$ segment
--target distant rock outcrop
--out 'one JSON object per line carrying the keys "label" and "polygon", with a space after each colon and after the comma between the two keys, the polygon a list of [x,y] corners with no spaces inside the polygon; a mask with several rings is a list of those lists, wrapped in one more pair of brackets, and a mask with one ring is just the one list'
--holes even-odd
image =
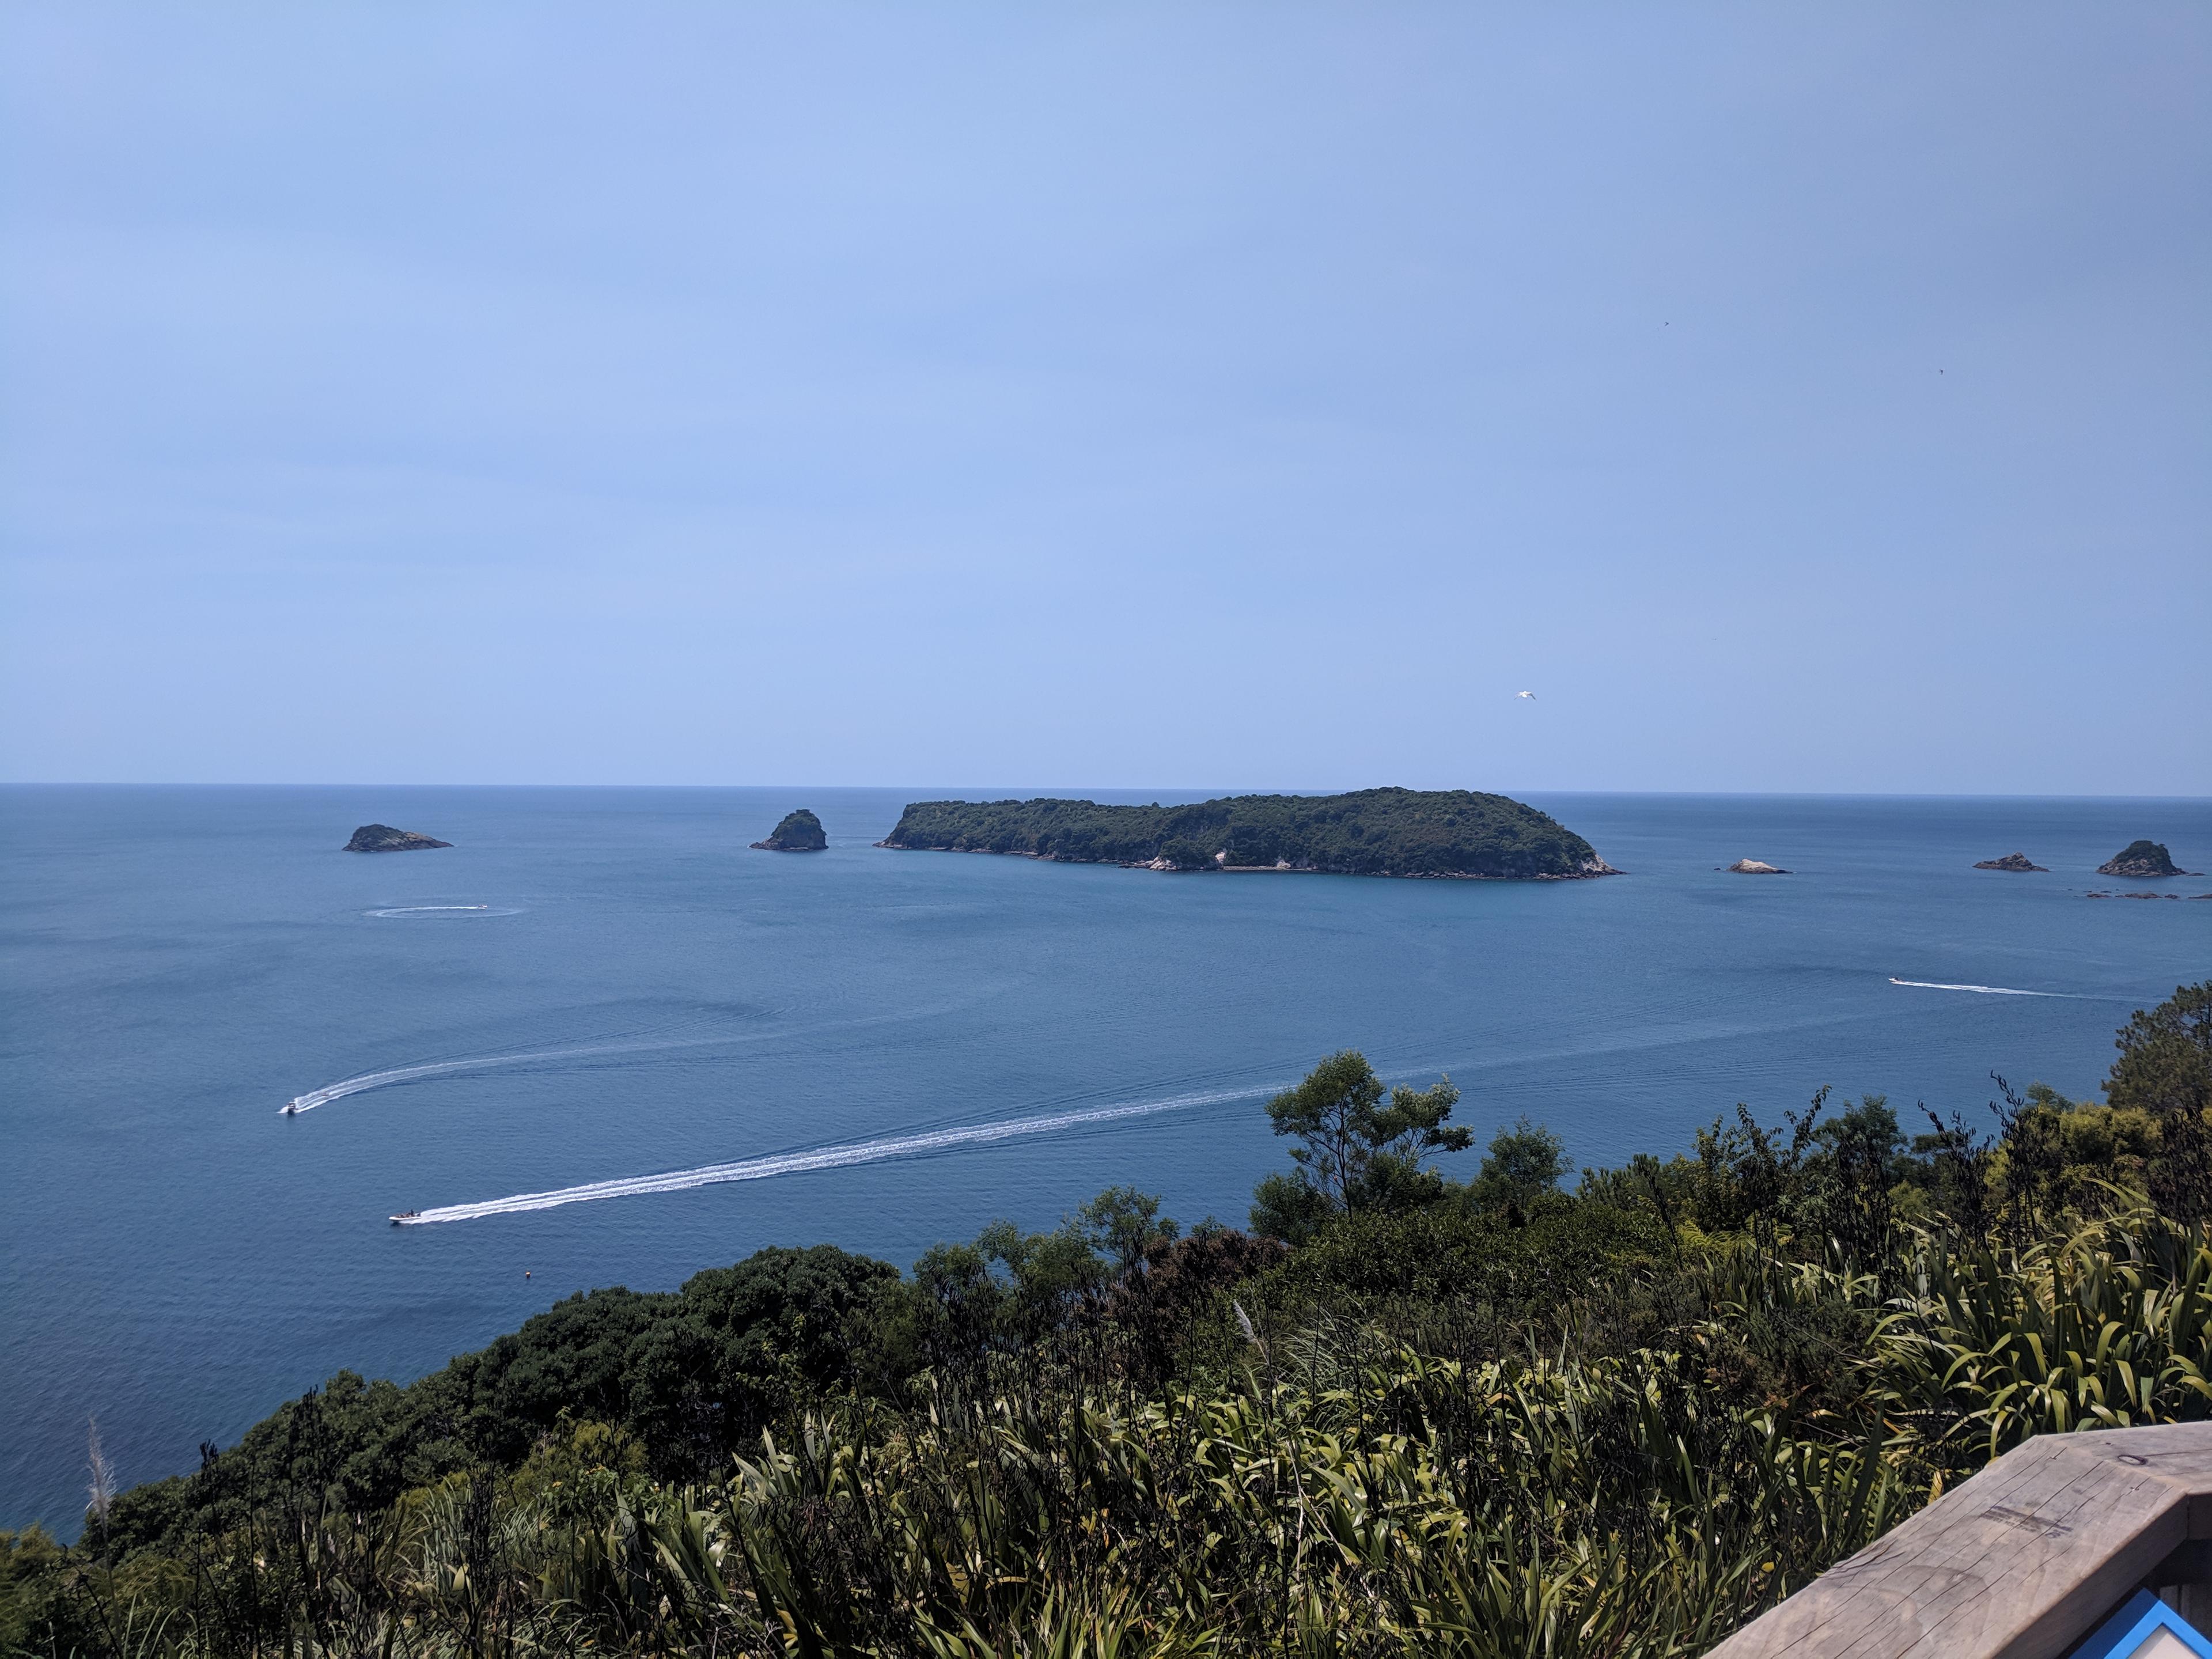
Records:
{"label": "distant rock outcrop", "polygon": [[380,823],[360,826],[343,851],[370,853],[448,848],[450,843],[414,832],[402,830]]}
{"label": "distant rock outcrop", "polygon": [[1759,860],[1746,858],[1741,859],[1723,869],[1727,872],[1757,874],[1788,874],[1791,872]]}
{"label": "distant rock outcrop", "polygon": [[1978,869],[2025,872],[2048,872],[2047,867],[2035,865],[2023,853],[2015,853],[1997,859],[1977,862],[1972,867]]}
{"label": "distant rock outcrop", "polygon": [[2139,838],[2106,863],[2098,867],[2098,874],[2135,878],[2167,877],[2202,873],[2180,870],[2173,864],[2166,846]]}
{"label": "distant rock outcrop", "polygon": [[808,809],[799,809],[787,815],[766,840],[751,843],[754,849],[783,852],[810,852],[827,849],[826,836],[817,817]]}

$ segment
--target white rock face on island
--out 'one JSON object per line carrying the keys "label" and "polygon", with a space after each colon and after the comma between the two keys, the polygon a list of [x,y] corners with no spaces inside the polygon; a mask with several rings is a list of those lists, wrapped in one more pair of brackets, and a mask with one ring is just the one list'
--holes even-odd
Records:
{"label": "white rock face on island", "polygon": [[1790,871],[1760,860],[1745,858],[1723,867],[1726,872],[1756,874],[1789,874]]}

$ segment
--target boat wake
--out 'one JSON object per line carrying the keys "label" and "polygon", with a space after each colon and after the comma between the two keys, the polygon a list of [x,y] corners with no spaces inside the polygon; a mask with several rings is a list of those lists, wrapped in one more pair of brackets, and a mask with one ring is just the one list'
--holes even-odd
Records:
{"label": "boat wake", "polygon": [[646,1027],[635,1035],[618,1036],[600,1042],[491,1055],[422,1062],[356,1075],[301,1094],[278,1108],[280,1115],[296,1115],[341,1099],[384,1087],[485,1069],[540,1062],[767,1042],[835,1030],[884,1025],[937,1018],[963,1005],[957,1000],[913,1010],[822,1022],[803,1026],[688,1036],[661,1035],[667,1030],[697,1030],[696,1024],[680,1023],[673,1026]]}
{"label": "boat wake", "polygon": [[483,916],[504,916],[520,914],[520,908],[513,907],[495,907],[482,903],[471,905],[423,905],[378,908],[364,913],[368,917],[389,919],[436,915],[462,914]]}
{"label": "boat wake", "polygon": [[465,1221],[598,1200],[670,1192],[915,1157],[940,1151],[1247,1099],[1274,1091],[1272,1085],[1182,1095],[1167,1098],[918,1133],[735,1161],[659,1174],[617,1178],[546,1191],[425,1209],[392,1218],[398,1224],[410,1226]]}
{"label": "boat wake", "polygon": [[2081,1000],[2061,994],[1974,984],[1957,984],[1908,981],[1891,975],[1890,983],[1899,987],[1998,995],[2058,998],[2063,1000]]}
{"label": "boat wake", "polygon": [[616,1042],[423,1063],[361,1074],[303,1093],[278,1109],[281,1115],[296,1115],[349,1097],[399,1084],[476,1070],[532,1062],[653,1051],[742,1040],[738,1038],[709,1037],[688,1039],[660,1039]]}

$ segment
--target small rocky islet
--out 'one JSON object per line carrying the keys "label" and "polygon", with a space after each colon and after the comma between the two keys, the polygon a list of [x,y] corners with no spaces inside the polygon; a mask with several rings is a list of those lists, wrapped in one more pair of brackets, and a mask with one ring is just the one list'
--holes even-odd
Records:
{"label": "small rocky islet", "polygon": [[1978,861],[1972,866],[1976,869],[2021,872],[2049,872],[2047,867],[2033,864],[2024,853],[2016,852],[2000,858]]}
{"label": "small rocky islet", "polygon": [[2098,869],[2098,874],[2133,878],[2172,877],[2200,874],[2176,867],[2166,845],[2138,838]]}
{"label": "small rocky islet", "polygon": [[787,814],[766,839],[750,844],[753,849],[779,852],[808,852],[827,850],[826,836],[818,817],[810,810],[801,808]]}
{"label": "small rocky islet", "polygon": [[1763,875],[1781,875],[1793,873],[1788,870],[1761,860],[1747,858],[1741,858],[1730,865],[1720,867],[1723,872]]}
{"label": "small rocky islet", "polygon": [[370,823],[358,827],[343,850],[356,853],[376,853],[451,848],[452,843],[417,833],[380,823]]}

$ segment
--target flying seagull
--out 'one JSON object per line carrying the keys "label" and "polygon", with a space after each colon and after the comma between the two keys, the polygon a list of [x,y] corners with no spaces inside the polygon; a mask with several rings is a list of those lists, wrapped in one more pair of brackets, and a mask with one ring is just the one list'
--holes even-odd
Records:
{"label": "flying seagull", "polygon": [[1516,694],[1517,699],[1527,700],[1535,700],[1536,694],[1528,690],[1522,690]]}

